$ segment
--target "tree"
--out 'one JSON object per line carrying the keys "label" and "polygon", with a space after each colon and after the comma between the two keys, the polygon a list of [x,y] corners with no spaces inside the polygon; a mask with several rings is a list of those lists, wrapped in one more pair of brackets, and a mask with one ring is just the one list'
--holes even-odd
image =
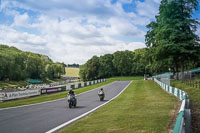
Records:
{"label": "tree", "polygon": [[79,74],[81,79],[84,81],[88,80],[87,68],[87,64],[85,62],[85,64],[80,66]]}
{"label": "tree", "polygon": [[150,48],[154,48],[154,56],[155,54],[157,60],[160,61],[164,60],[169,63],[173,65],[176,72],[178,72],[178,68],[181,68],[182,74],[184,71],[184,65],[188,62],[192,60],[196,60],[198,56],[198,50],[200,46],[199,41],[198,43],[199,38],[195,33],[196,29],[197,31],[197,26],[198,22],[194,19],[192,17],[193,10],[197,9],[198,1],[196,0],[162,0],[161,3],[159,10],[159,16],[156,16],[156,21],[152,22],[146,27],[150,30],[148,30],[146,36],[145,35],[146,45]]}
{"label": "tree", "polygon": [[99,66],[100,66],[99,61],[99,57],[95,56],[94,56],[85,63],[87,64],[82,65],[80,68],[80,72],[79,72],[81,79],[85,80],[83,81],[87,80],[91,80],[99,78],[98,76]]}
{"label": "tree", "polygon": [[125,50],[127,51],[118,51],[113,54],[114,58],[113,59],[113,64],[116,70],[117,70],[117,74],[121,76],[131,75],[131,73],[133,62],[133,55],[132,51],[131,51]]}
{"label": "tree", "polygon": [[113,65],[113,61],[112,63],[113,58],[114,58],[112,54],[107,54],[103,56],[100,56],[99,61],[100,65],[99,70],[98,77],[102,78],[114,76],[116,72],[116,70]]}
{"label": "tree", "polygon": [[10,47],[5,45],[0,45],[0,80],[23,80],[29,78],[44,79],[49,77],[52,78],[60,78],[61,74],[64,74],[64,64],[60,63],[53,63],[53,61],[46,56],[29,52],[24,52],[14,47]]}

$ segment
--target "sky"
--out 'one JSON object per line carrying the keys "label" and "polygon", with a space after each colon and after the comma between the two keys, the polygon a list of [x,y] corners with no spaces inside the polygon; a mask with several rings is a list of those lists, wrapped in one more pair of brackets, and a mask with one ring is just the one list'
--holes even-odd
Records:
{"label": "sky", "polygon": [[[21,50],[47,55],[55,62],[63,62],[66,64],[70,64],[74,63],[83,64],[94,55],[100,56],[106,54],[111,54],[117,51],[128,50],[134,51],[133,50],[146,47],[145,44],[146,25],[155,19],[155,15],[158,15],[158,10],[161,0],[0,0],[0,44],[3,44],[16,47]],[[193,18],[200,19],[200,8],[194,12]],[[197,34],[200,35],[200,26],[198,26]]]}

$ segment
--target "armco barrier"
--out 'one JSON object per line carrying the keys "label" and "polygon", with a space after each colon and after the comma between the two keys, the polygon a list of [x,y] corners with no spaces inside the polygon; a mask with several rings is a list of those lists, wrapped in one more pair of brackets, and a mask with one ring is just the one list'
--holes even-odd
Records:
{"label": "armco barrier", "polygon": [[0,100],[3,101],[15,99],[27,97],[40,95],[40,90],[27,90],[25,91],[11,92],[6,92],[0,93],[0,97],[1,95]]}
{"label": "armco barrier", "polygon": [[169,93],[173,94],[175,96],[181,100],[182,102],[181,107],[179,111],[173,131],[173,133],[191,133],[191,113],[189,107],[189,100],[186,92],[181,90],[177,88],[172,87],[166,84],[161,82],[155,78],[154,79],[154,80],[157,84],[161,86],[161,88],[162,88]]}

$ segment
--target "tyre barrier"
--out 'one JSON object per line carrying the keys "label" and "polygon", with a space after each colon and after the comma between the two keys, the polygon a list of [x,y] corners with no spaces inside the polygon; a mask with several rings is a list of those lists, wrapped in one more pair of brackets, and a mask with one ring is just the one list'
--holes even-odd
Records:
{"label": "tyre barrier", "polygon": [[155,78],[154,77],[154,81],[163,89],[169,93],[177,97],[178,98],[182,101],[181,106],[179,110],[178,116],[177,117],[176,122],[174,126],[173,133],[189,133],[193,132],[191,130],[191,111],[189,107],[189,101],[188,96],[186,92],[182,90],[168,85],[164,83],[163,83]]}

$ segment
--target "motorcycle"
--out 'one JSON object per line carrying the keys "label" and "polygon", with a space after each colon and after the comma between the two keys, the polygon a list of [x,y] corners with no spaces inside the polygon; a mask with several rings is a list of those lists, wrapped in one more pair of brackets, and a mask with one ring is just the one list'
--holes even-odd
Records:
{"label": "motorcycle", "polygon": [[76,107],[77,101],[75,95],[68,95],[68,99],[69,107],[70,109],[72,106]]}
{"label": "motorcycle", "polygon": [[105,96],[104,92],[103,91],[99,91],[98,94],[98,95],[100,99],[100,101],[103,101]]}

